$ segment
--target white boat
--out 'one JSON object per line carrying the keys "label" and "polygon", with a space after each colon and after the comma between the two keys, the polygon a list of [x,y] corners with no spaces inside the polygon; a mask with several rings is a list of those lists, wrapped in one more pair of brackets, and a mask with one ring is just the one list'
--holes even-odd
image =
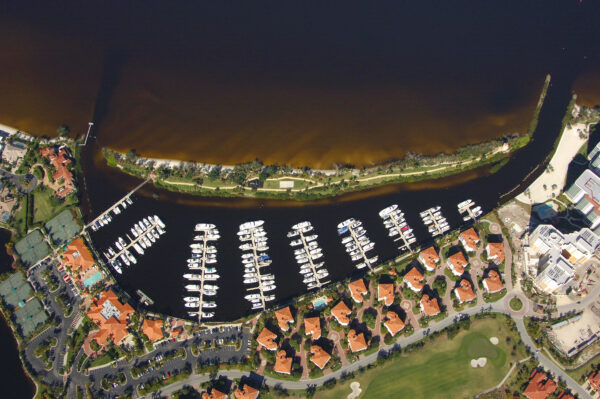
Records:
{"label": "white boat", "polygon": [[190,284],[185,286],[186,290],[191,291],[199,291],[201,287],[197,284]]}
{"label": "white boat", "polygon": [[253,284],[258,282],[258,279],[256,278],[247,278],[249,279],[244,279],[243,282],[245,284]]}
{"label": "white boat", "polygon": [[264,286],[262,290],[264,292],[268,292],[272,291],[277,287],[274,285],[267,285],[269,286]]}
{"label": "white boat", "polygon": [[195,225],[195,231],[200,231],[214,229],[216,226],[214,224],[206,223],[199,223]]}
{"label": "white boat", "polygon": [[214,312],[202,312],[202,318],[210,318],[214,317]]}
{"label": "white boat", "polygon": [[137,259],[133,256],[129,250],[126,250],[125,253],[127,257],[128,257],[132,264],[137,264]]}
{"label": "white boat", "polygon": [[321,258],[323,255],[322,253],[319,253],[311,255],[311,259],[314,260]]}
{"label": "white boat", "polygon": [[123,252],[120,256],[120,258],[126,266],[130,266],[131,264],[131,263],[128,258]]}
{"label": "white boat", "polygon": [[216,268],[212,268],[208,267],[209,268],[205,268],[205,273],[216,273]]}
{"label": "white boat", "polygon": [[147,237],[152,242],[150,243],[155,243],[156,241],[156,239],[153,234],[149,231],[145,236],[145,238]]}
{"label": "white boat", "polygon": [[210,234],[207,236],[207,240],[216,240],[220,239],[220,235],[218,234]]}
{"label": "white boat", "polygon": [[183,275],[184,278],[190,280],[199,280],[201,279],[201,275],[199,274],[194,274],[188,273]]}
{"label": "white boat", "polygon": [[124,250],[123,249],[123,246],[117,241],[115,243],[116,248],[120,251]]}
{"label": "white boat", "polygon": [[216,308],[217,305],[216,302],[213,301],[203,302],[202,306],[203,310],[205,308]]}
{"label": "white boat", "polygon": [[260,299],[261,297],[261,295],[259,294],[249,294],[244,297],[244,298],[248,300],[253,299]]}
{"label": "white boat", "polygon": [[300,248],[295,250],[294,251],[294,255],[297,255],[306,254],[306,250],[304,248]]}
{"label": "white boat", "polygon": [[198,308],[200,304],[199,302],[187,302],[183,305],[186,307],[191,308]]}
{"label": "white boat", "polygon": [[269,296],[265,296],[264,299],[266,301],[271,301],[275,300],[275,295],[267,295]]}
{"label": "white boat", "polygon": [[378,261],[378,257],[377,255],[373,257],[368,259],[369,263],[372,264],[376,263]]}
{"label": "white boat", "polygon": [[216,281],[220,276],[217,274],[206,274],[204,278],[205,281]]}
{"label": "white boat", "polygon": [[122,274],[122,270],[119,266],[114,263],[116,262],[112,262],[111,265],[115,271],[119,274]]}
{"label": "white boat", "polygon": [[140,255],[142,255],[144,254],[144,250],[140,247],[141,246],[137,244],[139,243],[135,243],[134,245],[133,243],[133,247],[136,252]]}
{"label": "white boat", "polygon": [[362,259],[362,255],[360,254],[356,255],[355,255],[351,257],[352,262],[353,261],[357,261],[361,259]]}
{"label": "white boat", "polygon": [[291,231],[287,233],[287,238],[292,238],[297,236],[301,233],[298,231]]}
{"label": "white boat", "polygon": [[460,209],[469,205],[473,202],[471,199],[467,199],[467,200],[461,202],[456,206]]}
{"label": "white boat", "polygon": [[130,197],[128,197],[124,200],[130,205],[132,204],[132,201]]}
{"label": "white boat", "polygon": [[308,236],[305,237],[305,241],[308,243],[317,239],[318,237],[317,233],[312,235]]}
{"label": "white boat", "polygon": [[365,267],[366,265],[366,263],[364,262],[360,262],[362,263],[358,263],[356,266],[356,268],[361,269]]}
{"label": "white boat", "polygon": [[152,244],[150,240],[145,236],[140,239],[145,243],[147,247],[150,247]]}
{"label": "white boat", "polygon": [[350,218],[340,222],[337,226],[338,230],[341,229],[345,227],[347,227],[355,222],[355,220],[354,218]]}
{"label": "white boat", "polygon": [[399,207],[395,204],[393,204],[383,209],[379,212],[379,216],[382,218],[386,217],[398,208]]}
{"label": "white boat", "polygon": [[213,264],[217,263],[217,260],[213,258],[211,259],[207,259],[205,260],[205,264]]}
{"label": "white boat", "polygon": [[192,296],[188,296],[183,298],[185,302],[197,302],[199,301],[199,297]]}
{"label": "white boat", "polygon": [[307,283],[316,281],[315,278],[316,277],[307,277],[303,279],[303,283]]}
{"label": "white boat", "polygon": [[150,228],[151,227],[151,223],[149,221],[147,217],[146,217],[142,219],[143,222],[146,227],[146,228]]}
{"label": "white boat", "polygon": [[242,259],[250,259],[254,257],[254,254],[250,253],[246,253],[241,255]]}
{"label": "white boat", "polygon": [[302,240],[298,239],[296,240],[294,240],[290,242],[290,246],[297,246],[302,244]]}
{"label": "white boat", "polygon": [[311,226],[311,222],[309,221],[304,221],[299,223],[298,223],[292,226],[292,230],[299,230],[306,227]]}
{"label": "white boat", "polygon": [[157,225],[163,229],[166,228],[166,227],[163,221],[156,215],[154,215],[154,218]]}
{"label": "white boat", "polygon": [[239,226],[239,230],[246,230],[258,228],[264,224],[264,221],[262,220],[258,220],[256,221],[252,221],[244,223]]}
{"label": "white boat", "polygon": [[363,252],[366,252],[374,248],[375,243],[373,242],[371,242],[362,247]]}
{"label": "white boat", "polygon": [[115,256],[116,254],[114,250],[110,247],[108,248],[108,252],[111,256]]}
{"label": "white boat", "polygon": [[253,245],[250,243],[245,243],[239,246],[240,251],[241,250],[244,251],[248,250],[252,250],[253,249]]}
{"label": "white boat", "polygon": [[133,236],[136,238],[139,236],[137,232],[134,228],[131,228],[130,230]]}
{"label": "white boat", "polygon": [[252,306],[252,310],[260,309],[263,308],[262,304],[260,303],[253,303]]}
{"label": "white boat", "polygon": [[312,273],[312,270],[310,269],[301,269],[300,272],[300,274],[307,274]]}
{"label": "white boat", "polygon": [[214,285],[204,284],[204,288],[210,290],[218,290],[218,286]]}
{"label": "white boat", "polygon": [[353,242],[353,237],[351,236],[347,236],[342,239],[342,244],[346,244],[351,242],[352,240]]}
{"label": "white boat", "polygon": [[210,296],[216,296],[217,293],[216,290],[211,290],[205,289],[204,288],[203,295]]}
{"label": "white boat", "polygon": [[309,251],[309,252],[311,255],[323,252],[321,248],[316,248]]}
{"label": "white boat", "polygon": [[302,264],[309,262],[309,259],[307,258],[303,258],[305,259],[297,259],[297,263]]}

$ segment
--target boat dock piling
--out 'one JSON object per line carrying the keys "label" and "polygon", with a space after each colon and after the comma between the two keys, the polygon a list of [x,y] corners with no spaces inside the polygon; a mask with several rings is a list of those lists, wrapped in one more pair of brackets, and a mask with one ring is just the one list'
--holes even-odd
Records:
{"label": "boat dock piling", "polygon": [[98,222],[102,220],[109,215],[109,213],[119,206],[121,204],[126,203],[130,205],[131,201],[130,197],[138,190],[148,182],[151,180],[148,178],[133,189],[107,209],[89,223],[85,225],[82,229],[82,233],[87,229],[93,226]]}
{"label": "boat dock piling", "polygon": [[150,225],[145,231],[138,235],[138,237],[133,239],[127,235],[126,235],[130,240],[130,242],[123,246],[122,250],[120,250],[113,256],[108,256],[109,263],[112,263],[114,260],[119,258],[123,254],[131,248],[142,239],[148,235],[148,234],[152,234],[152,230],[158,226],[159,226],[158,222],[153,218],[148,218]]}

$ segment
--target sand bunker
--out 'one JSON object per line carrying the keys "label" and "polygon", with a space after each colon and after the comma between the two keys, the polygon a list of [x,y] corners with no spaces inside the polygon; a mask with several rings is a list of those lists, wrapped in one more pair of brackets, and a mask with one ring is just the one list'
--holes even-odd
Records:
{"label": "sand bunker", "polygon": [[484,367],[485,366],[487,362],[487,358],[483,357],[482,357],[478,359],[472,359],[470,363],[472,368]]}
{"label": "sand bunker", "polygon": [[362,391],[360,387],[360,383],[356,382],[352,382],[350,385],[350,387],[352,391],[347,397],[347,399],[354,399],[358,398]]}
{"label": "sand bunker", "polygon": [[499,339],[496,337],[492,337],[491,336],[490,341],[493,345],[497,345],[499,343]]}

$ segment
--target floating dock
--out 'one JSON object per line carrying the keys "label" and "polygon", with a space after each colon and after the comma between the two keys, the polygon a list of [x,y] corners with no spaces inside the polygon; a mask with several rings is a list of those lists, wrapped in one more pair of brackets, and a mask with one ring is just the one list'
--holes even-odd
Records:
{"label": "floating dock", "polygon": [[445,218],[441,213],[441,206],[436,206],[421,212],[420,215],[425,225],[428,226],[428,230],[432,237],[435,237],[444,233],[450,229],[450,227]]}
{"label": "floating dock", "polygon": [[272,261],[265,251],[268,250],[266,233],[263,227],[263,221],[260,220],[241,224],[239,228],[238,237],[241,242],[240,249],[242,249],[242,261],[245,270],[244,275],[244,284],[258,284],[254,287],[247,288],[251,293],[244,298],[251,302],[253,310],[262,309],[266,309],[266,302],[271,301],[275,299],[274,295],[264,294],[275,289],[274,278],[273,274],[266,274],[262,272],[262,269],[269,266]]}
{"label": "floating dock", "polygon": [[365,260],[356,265],[357,270],[367,267],[371,270],[378,260],[378,255],[368,259],[367,253],[373,249],[375,244],[367,237],[366,232],[361,221],[350,218],[338,224],[338,235],[342,236],[349,231],[350,235],[343,238],[342,243],[346,246],[346,251],[353,261]]}
{"label": "floating dock", "polygon": [[467,222],[472,220],[475,221],[483,212],[480,206],[477,206],[471,199],[467,199],[457,205],[458,211],[463,217],[463,221]]}
{"label": "floating dock", "polygon": [[393,238],[394,242],[401,241],[401,245],[397,248],[401,251],[408,251],[413,254],[413,249],[411,248],[411,244],[415,243],[416,239],[414,235],[413,230],[406,222],[404,217],[404,213],[398,208],[397,203],[385,208],[379,212],[379,216],[382,218],[384,225],[389,231],[389,236]]}
{"label": "floating dock", "polygon": [[307,285],[308,289],[319,289],[326,284],[330,283],[330,280],[324,281],[330,274],[324,267],[324,262],[314,262],[323,256],[322,251],[317,242],[317,234],[306,234],[313,232],[313,227],[310,221],[304,221],[293,226],[287,236],[292,240],[290,244],[293,247],[297,247],[302,246],[302,248],[297,248],[294,252],[295,257],[300,267],[300,272],[303,276],[303,282]]}
{"label": "floating dock", "polygon": [[[219,232],[215,225],[202,223],[203,224],[197,224],[195,230],[198,234],[194,237],[194,243],[189,246],[192,248],[193,255],[188,261],[188,268],[192,271],[199,271],[201,274],[184,275],[184,277],[191,281],[199,281],[198,290],[192,285],[186,286],[187,290],[193,292],[198,292],[197,302],[193,301],[186,301],[186,308],[188,303],[197,305],[197,312],[187,312],[191,316],[197,315],[199,324],[205,318],[212,318],[215,312],[205,312],[204,308],[213,308],[217,305],[212,301],[206,302],[205,296],[215,296],[218,286],[210,284],[210,288],[204,283],[207,281],[215,281],[220,277],[214,273],[216,270],[212,265],[216,263],[216,247],[209,245],[220,238]],[[211,262],[209,265],[207,261]]]}

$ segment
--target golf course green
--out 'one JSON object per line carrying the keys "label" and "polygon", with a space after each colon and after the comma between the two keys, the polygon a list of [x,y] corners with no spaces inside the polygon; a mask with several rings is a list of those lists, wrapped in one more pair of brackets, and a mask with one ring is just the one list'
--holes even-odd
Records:
{"label": "golf course green", "polygon": [[[469,330],[460,332],[454,339],[448,340],[444,334],[418,350],[371,369],[351,380],[345,381],[330,390],[319,392],[315,397],[319,399],[335,399],[346,398],[351,391],[349,386],[352,381],[359,382],[362,390],[361,399],[402,398],[469,398],[498,384],[508,372],[512,363],[526,357],[525,350],[519,342],[518,336],[509,330],[503,318],[474,320]],[[487,358],[487,364],[481,368],[471,368],[471,360],[481,357]],[[496,346],[490,342],[490,337],[496,337],[500,340]],[[516,343],[516,350],[512,349]]]}

